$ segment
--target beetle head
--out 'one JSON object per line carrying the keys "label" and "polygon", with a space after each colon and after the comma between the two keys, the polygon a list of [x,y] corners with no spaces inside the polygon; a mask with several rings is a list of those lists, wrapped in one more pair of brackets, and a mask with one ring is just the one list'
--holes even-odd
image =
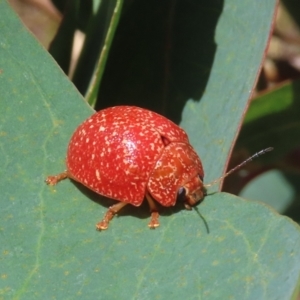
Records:
{"label": "beetle head", "polygon": [[186,209],[191,209],[191,206],[193,206],[203,199],[205,195],[205,190],[203,186],[203,179],[199,176],[195,176],[188,182],[184,184],[184,186],[179,189],[178,194],[179,200],[183,200]]}

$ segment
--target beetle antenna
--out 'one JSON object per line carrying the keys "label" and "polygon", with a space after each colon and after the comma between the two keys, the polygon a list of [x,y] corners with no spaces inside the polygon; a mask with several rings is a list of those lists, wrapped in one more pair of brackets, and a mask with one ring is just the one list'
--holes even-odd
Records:
{"label": "beetle antenna", "polygon": [[256,153],[238,165],[230,170],[222,176],[215,180],[214,180],[208,184],[204,185],[205,189],[206,188],[210,187],[223,180],[229,175],[235,171],[239,169],[245,165],[249,162],[250,162],[254,159],[257,158],[262,155],[273,150],[275,148],[271,147],[266,148]]}

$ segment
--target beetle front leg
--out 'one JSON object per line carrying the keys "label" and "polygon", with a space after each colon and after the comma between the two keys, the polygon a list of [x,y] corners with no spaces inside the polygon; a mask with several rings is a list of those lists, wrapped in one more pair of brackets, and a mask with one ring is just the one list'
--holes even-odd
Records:
{"label": "beetle front leg", "polygon": [[159,215],[157,207],[154,201],[151,196],[147,193],[146,196],[146,198],[149,204],[151,214],[151,218],[149,224],[148,222],[148,227],[152,229],[154,229],[160,225],[159,222]]}
{"label": "beetle front leg", "polygon": [[106,213],[102,221],[98,222],[96,225],[96,229],[100,231],[102,230],[106,230],[108,227],[109,223],[113,218],[124,206],[128,204],[129,203],[123,202],[119,202],[110,207],[109,208]]}
{"label": "beetle front leg", "polygon": [[192,210],[192,208],[188,203],[184,203],[184,206],[186,210]]}

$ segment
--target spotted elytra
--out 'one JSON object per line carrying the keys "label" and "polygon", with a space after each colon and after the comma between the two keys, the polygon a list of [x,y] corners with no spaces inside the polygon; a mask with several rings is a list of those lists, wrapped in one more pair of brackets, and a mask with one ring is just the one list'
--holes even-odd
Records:
{"label": "spotted elytra", "polygon": [[258,152],[231,170],[223,176],[207,185],[203,185],[204,174],[201,160],[189,142],[188,137],[184,130],[163,116],[145,109],[129,106],[117,106],[102,110],[94,114],[82,123],[74,132],[69,143],[66,160],[66,171],[57,175],[47,177],[46,184],[53,185],[66,178],[70,178],[84,185],[95,192],[102,195],[119,201],[108,209],[103,219],[95,226],[99,230],[107,229],[110,221],[125,205],[130,204],[140,206],[145,198],[149,202],[151,217],[148,226],[153,229],[159,226],[159,214],[155,201],[166,207],[175,205],[178,199],[184,199],[184,205],[187,210],[205,197],[205,188],[218,182],[253,159],[274,149],[268,148]]}

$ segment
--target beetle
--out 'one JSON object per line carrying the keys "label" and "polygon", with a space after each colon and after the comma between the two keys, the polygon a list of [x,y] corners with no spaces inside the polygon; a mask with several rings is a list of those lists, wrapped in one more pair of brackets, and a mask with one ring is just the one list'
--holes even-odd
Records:
{"label": "beetle", "polygon": [[[159,213],[155,202],[167,207],[176,205],[177,199],[182,199],[186,209],[190,209],[205,196],[205,188],[203,184],[204,173],[201,161],[194,148],[190,145],[188,137],[184,130],[168,119],[150,110],[132,106],[115,106],[98,111],[78,126],[71,138],[68,147],[66,159],[66,170],[58,175],[48,176],[45,181],[49,185],[54,185],[66,178],[72,179],[84,185],[95,192],[106,197],[120,201],[110,207],[102,220],[96,226],[97,231],[107,229],[110,221],[125,205],[130,204],[140,206],[145,198],[148,202],[151,214],[149,228],[155,228],[159,226]],[[272,150],[268,148],[257,153],[228,173],[230,173],[243,165],[254,157]],[[226,174],[211,184],[213,184],[222,179],[229,174]]]}

